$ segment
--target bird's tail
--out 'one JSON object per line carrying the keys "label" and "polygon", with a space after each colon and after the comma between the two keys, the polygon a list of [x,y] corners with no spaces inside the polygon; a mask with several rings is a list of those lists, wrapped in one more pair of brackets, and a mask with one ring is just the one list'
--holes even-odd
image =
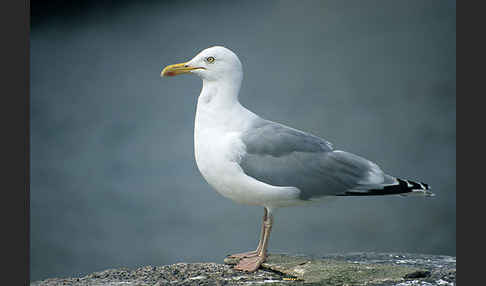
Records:
{"label": "bird's tail", "polygon": [[340,195],[343,196],[362,196],[385,195],[400,195],[404,196],[413,195],[423,195],[428,197],[435,196],[435,194],[431,192],[428,184],[407,180],[396,178],[397,183],[389,185],[387,185],[380,189],[373,189],[354,191],[347,191]]}

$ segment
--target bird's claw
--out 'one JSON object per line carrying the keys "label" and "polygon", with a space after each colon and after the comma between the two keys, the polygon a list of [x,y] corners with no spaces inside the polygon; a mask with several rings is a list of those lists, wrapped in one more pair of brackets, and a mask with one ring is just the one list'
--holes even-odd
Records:
{"label": "bird's claw", "polygon": [[257,270],[265,260],[265,257],[263,257],[256,255],[258,256],[251,257],[247,257],[240,260],[238,264],[233,268],[237,270],[249,272],[253,272]]}
{"label": "bird's claw", "polygon": [[227,256],[230,258],[236,258],[240,259],[244,258],[253,257],[258,255],[258,252],[256,251],[251,251],[247,252],[234,254]]}

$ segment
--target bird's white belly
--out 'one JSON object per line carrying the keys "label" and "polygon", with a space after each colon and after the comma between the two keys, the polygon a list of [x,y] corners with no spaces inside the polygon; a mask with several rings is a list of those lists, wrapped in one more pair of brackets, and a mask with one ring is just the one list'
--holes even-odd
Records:
{"label": "bird's white belly", "polygon": [[292,187],[275,187],[256,180],[248,176],[243,172],[238,163],[241,155],[245,151],[238,132],[228,132],[224,133],[207,129],[195,132],[195,157],[197,165],[202,175],[209,184],[220,194],[239,203],[251,205],[259,205],[273,207],[278,207],[292,205],[296,203],[299,191]]}
{"label": "bird's white belly", "polygon": [[235,148],[230,148],[233,144],[237,144],[237,133],[223,134],[210,130],[206,130],[195,135],[195,156],[197,165],[202,175],[205,179],[217,192],[226,197],[239,202],[243,200],[249,195],[243,190],[246,186],[235,183],[241,181],[243,174],[237,163],[238,156],[236,152]]}

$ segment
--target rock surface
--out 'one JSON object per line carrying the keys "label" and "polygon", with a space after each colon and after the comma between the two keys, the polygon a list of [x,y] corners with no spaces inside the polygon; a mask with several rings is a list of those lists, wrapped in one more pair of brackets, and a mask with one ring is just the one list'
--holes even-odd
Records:
{"label": "rock surface", "polygon": [[32,282],[30,286],[48,285],[93,285],[155,286],[168,285],[260,285],[264,284],[273,285],[342,285],[409,286],[456,285],[456,258],[451,256],[387,253],[352,253],[329,255],[322,257],[294,256],[282,254],[270,254],[267,260],[258,271],[251,273],[240,272],[232,269],[232,265],[238,261],[226,257],[225,264],[209,263],[180,263],[163,266],[146,266],[135,269],[122,268],[118,269],[111,269],[90,274],[83,277],[63,278],[54,278],[41,281]]}

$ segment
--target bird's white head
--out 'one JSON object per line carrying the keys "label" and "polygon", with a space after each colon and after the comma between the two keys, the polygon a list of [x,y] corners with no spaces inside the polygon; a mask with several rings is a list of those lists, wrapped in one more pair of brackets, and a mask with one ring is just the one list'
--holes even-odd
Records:
{"label": "bird's white head", "polygon": [[188,73],[192,73],[197,75],[205,81],[241,80],[243,71],[242,69],[242,65],[236,54],[227,48],[220,46],[213,46],[202,51],[189,61],[183,63],[170,65],[164,68],[161,73],[161,76],[173,76]]}

